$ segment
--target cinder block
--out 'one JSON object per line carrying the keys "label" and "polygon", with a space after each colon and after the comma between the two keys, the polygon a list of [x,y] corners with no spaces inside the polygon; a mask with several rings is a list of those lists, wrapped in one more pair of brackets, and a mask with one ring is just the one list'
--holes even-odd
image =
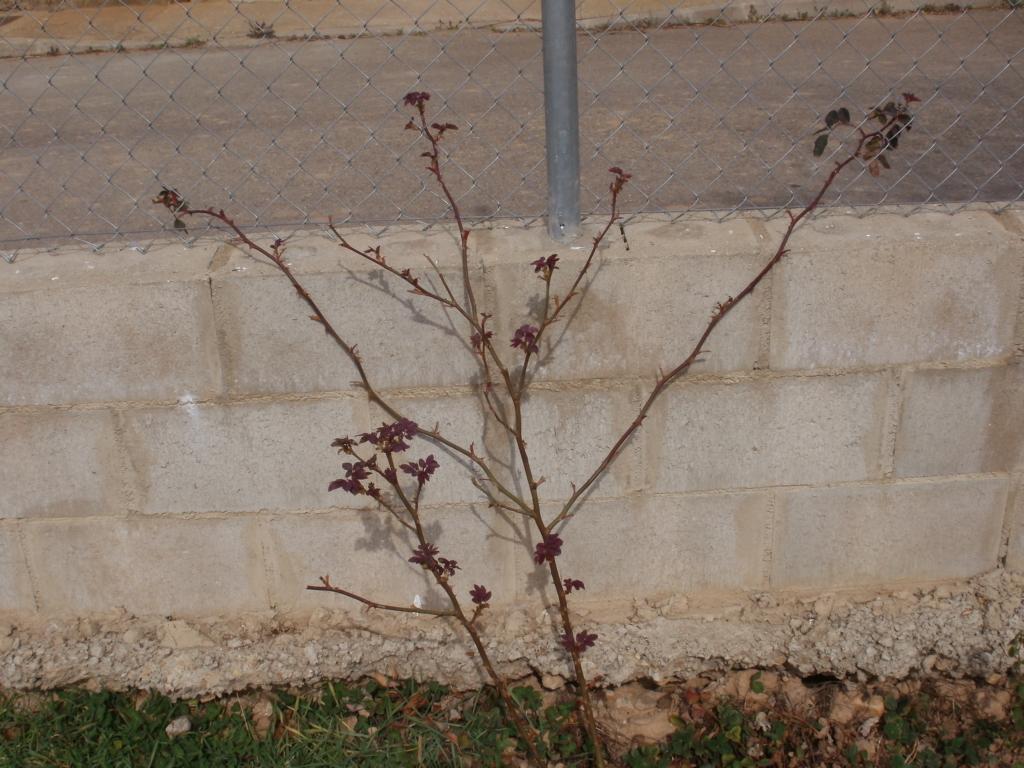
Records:
{"label": "cinder block", "polygon": [[964,370],[951,369],[915,371],[908,375],[903,396],[902,412],[896,444],[895,471],[898,476],[921,476],[1004,471],[1020,466],[1024,458],[1024,369],[1018,365]]}
{"label": "cinder block", "polygon": [[72,246],[49,251],[37,250],[19,259],[13,269],[5,270],[4,279],[0,286],[0,293],[20,293],[36,290],[43,290],[49,293],[77,288],[104,288],[145,284],[161,284],[205,280],[211,260],[222,244],[212,239],[183,248],[182,242],[171,239],[148,243],[145,254],[133,247],[105,248],[100,254],[85,248]]}
{"label": "cinder block", "polygon": [[0,324],[6,329],[0,336],[0,359],[5,360],[4,375],[0,381],[0,404],[57,404],[96,401],[153,400],[208,396],[219,389],[220,371],[212,325],[212,308],[205,280],[53,290],[0,294]]}
{"label": "cinder block", "polygon": [[[667,593],[714,589],[747,589],[762,586],[762,551],[768,506],[768,494],[757,492],[728,494],[639,497],[585,502],[560,532],[565,543],[558,563],[562,576],[580,579],[587,585],[583,597],[607,599],[643,598]],[[548,568],[535,565],[524,552],[519,569],[519,597],[532,600],[538,589],[550,590]],[[537,535],[533,531],[529,546],[536,545]]]}
{"label": "cinder block", "polygon": [[805,489],[779,492],[777,505],[772,577],[772,587],[831,587],[966,578],[996,566],[1007,494],[1007,480],[1001,479],[928,481],[863,486]]}
{"label": "cinder block", "polygon": [[[709,321],[715,304],[740,291],[757,272],[763,260],[745,222],[729,222],[730,231],[739,233],[721,243],[712,237],[697,248],[687,239],[684,224],[661,225],[657,235],[630,226],[631,251],[625,253],[615,241],[597,257],[583,292],[565,310],[561,320],[542,339],[538,378],[568,380],[657,374],[659,367],[669,370],[687,357]],[[691,369],[695,372],[750,370],[757,360],[760,328],[757,309],[761,299],[760,291],[746,299],[722,321],[707,344],[707,354]],[[515,329],[527,322],[538,324],[543,310],[544,285],[523,257],[523,263],[499,265],[495,279],[500,299],[501,335],[498,346],[508,360],[519,362],[519,352],[508,348]],[[553,292],[564,296],[585,260],[585,250],[564,252],[553,282]]]}
{"label": "cinder block", "polygon": [[646,462],[650,489],[661,492],[671,492],[817,483],[880,478],[881,435],[886,391],[884,375],[854,374],[844,376],[822,376],[795,378],[767,378],[729,383],[678,382],[664,394],[642,426],[640,438],[646,441]]}
{"label": "cinder block", "polygon": [[825,217],[802,228],[793,236],[792,251],[774,273],[770,364],[773,369],[844,368],[895,363],[1001,357],[1011,352],[1019,279],[1019,241],[984,212],[971,212],[950,217],[939,214],[919,214],[909,217]]}
{"label": "cinder block", "polygon": [[[467,384],[479,373],[476,359],[469,344],[466,323],[456,312],[445,312],[436,301],[410,294],[407,285],[381,271],[339,271],[336,264],[331,272],[299,275],[304,285],[342,337],[357,348],[374,388],[380,389]],[[236,393],[260,393],[336,391],[354,389],[359,376],[350,360],[319,324],[310,319],[310,309],[283,276],[233,273],[214,282],[214,294],[225,352],[228,389]],[[461,283],[458,275],[450,270],[444,272],[454,291]],[[421,259],[414,270],[426,283],[429,270]]]}
{"label": "cinder block", "polygon": [[[634,389],[630,387],[606,390],[585,389],[561,391],[534,390],[524,404],[524,433],[535,479],[545,478],[538,492],[543,500],[566,499],[572,492],[572,484],[581,485],[597,467],[639,410]],[[631,445],[626,448],[602,479],[591,490],[591,496],[618,496],[628,492],[639,478],[638,445]],[[521,491],[529,498],[529,491],[521,474],[517,477]]]}
{"label": "cinder block", "polygon": [[[388,402],[406,417],[412,419],[424,429],[432,430],[436,427],[444,437],[467,448],[471,445],[478,454],[484,454],[485,427],[481,401],[471,395],[453,395],[434,398],[420,398],[414,397],[390,398]],[[414,462],[433,454],[440,466],[423,490],[423,502],[432,505],[481,502],[484,497],[472,482],[474,476],[482,476],[472,463],[463,457],[424,438],[416,437],[410,444],[410,450],[396,458],[396,463]],[[393,420],[375,405],[370,408],[370,425],[375,428]]]}
{"label": "cinder block", "polygon": [[[571,483],[581,484],[597,466],[638,409],[630,388],[607,390],[576,389],[568,391],[532,390],[523,407],[524,432],[535,478],[546,478],[538,490],[543,500],[564,499],[571,493]],[[521,472],[510,475],[509,466],[520,467],[518,452],[502,427],[490,420],[484,429],[483,403],[474,396],[394,399],[390,402],[404,414],[427,428],[439,427],[443,435],[465,446],[474,443],[476,452],[483,454],[485,444],[490,453],[489,464],[500,479],[527,500],[531,497]],[[431,504],[483,502],[483,494],[472,484],[469,463],[423,441],[417,440],[408,455],[416,459],[433,452],[441,466],[425,491],[424,500]],[[626,491],[638,470],[634,448],[628,448],[593,492],[597,496],[618,495]],[[371,418],[372,424],[377,426],[383,419],[383,413],[374,407]]]}
{"label": "cinder block", "polygon": [[327,400],[267,402],[225,405],[186,405],[168,408],[131,410],[124,414],[125,434],[135,472],[142,512],[252,511],[264,509],[297,509],[356,506],[362,503],[359,498],[326,491],[329,483],[341,475],[343,458],[329,445],[335,437],[366,431],[364,408],[354,397]]}
{"label": "cinder block", "polygon": [[[419,594],[428,608],[448,608],[447,600],[430,575],[408,560],[417,544],[415,537],[385,512],[374,510],[306,515],[280,515],[269,520],[271,579],[271,599],[277,609],[291,610],[331,605],[360,611],[358,603],[342,596],[306,591],[305,586],[317,583],[320,576],[329,576],[333,584],[378,602],[409,606]],[[513,545],[507,523],[483,506],[424,509],[422,519],[429,540],[440,549],[440,555],[457,561],[460,567],[451,583],[458,594],[471,607],[468,593],[474,584],[484,584],[493,594],[493,603],[510,602],[514,593],[511,556]]]}
{"label": "cinder block", "polygon": [[[714,218],[671,221],[664,217],[644,217],[625,224],[629,250],[616,227],[612,228],[595,257],[598,265],[605,260],[646,254],[653,259],[668,255],[680,258],[695,256],[729,256],[749,253],[758,248],[763,241],[743,218],[717,222]],[[544,226],[517,227],[492,227],[474,231],[470,240],[472,254],[487,265],[508,264],[521,266],[526,277],[533,276],[532,260],[556,252],[564,258],[588,253],[593,239],[607,223],[607,218],[596,217],[584,223],[583,231],[574,241],[554,245]]]}
{"label": "cinder block", "polygon": [[1009,531],[1009,541],[1006,559],[1006,565],[1009,569],[1024,571],[1024,473],[1020,473],[1014,479],[1007,505],[1007,527]]}
{"label": "cinder block", "polygon": [[18,529],[12,524],[0,526],[0,612],[9,613],[26,613],[35,611],[36,607],[34,602],[29,575],[20,549]]}
{"label": "cinder block", "polygon": [[258,536],[253,519],[93,518],[69,521],[38,521],[25,525],[25,541],[44,612],[81,615],[123,609],[139,615],[214,615],[267,609],[266,588]]}
{"label": "cinder block", "polygon": [[120,464],[114,440],[113,418],[109,412],[92,411],[83,413],[59,412],[24,414],[8,413],[0,415],[0,443],[5,449],[0,466],[0,518],[106,515],[123,511],[124,503],[120,496]]}

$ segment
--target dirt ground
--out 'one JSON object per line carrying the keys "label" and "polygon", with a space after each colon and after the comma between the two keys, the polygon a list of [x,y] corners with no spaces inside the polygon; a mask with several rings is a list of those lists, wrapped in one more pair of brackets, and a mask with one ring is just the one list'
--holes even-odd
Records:
{"label": "dirt ground", "polygon": [[[735,707],[753,720],[752,736],[761,730],[764,745],[755,738],[747,745],[747,753],[755,758],[771,751],[773,723],[777,742],[786,740],[791,757],[789,765],[933,765],[926,761],[915,763],[913,758],[928,751],[956,759],[934,765],[995,764],[1009,766],[1024,758],[1021,739],[986,743],[982,733],[1022,727],[1017,678],[993,674],[984,679],[961,679],[938,676],[916,677],[904,680],[842,681],[823,674],[802,678],[791,673],[750,669],[709,677],[700,677],[662,688],[637,682],[607,693],[599,706],[601,720],[618,757],[637,747],[662,743],[683,726],[709,734],[722,725],[722,707]],[[970,758],[975,751],[980,759],[977,763]]]}

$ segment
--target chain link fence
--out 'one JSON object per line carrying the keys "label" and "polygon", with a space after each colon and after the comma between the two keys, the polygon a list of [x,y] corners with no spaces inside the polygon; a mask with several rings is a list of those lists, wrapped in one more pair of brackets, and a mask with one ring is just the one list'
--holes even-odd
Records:
{"label": "chain link fence", "polygon": [[[0,17],[0,248],[5,253],[77,240],[98,248],[116,238],[139,245],[167,233],[167,219],[149,201],[163,185],[178,189],[192,204],[224,207],[245,224],[284,234],[328,218],[382,228],[399,221],[433,222],[448,217],[446,206],[423,171],[416,136],[406,130],[401,98],[408,90],[429,90],[435,116],[461,126],[448,145],[447,175],[467,218],[537,219],[547,208],[540,0],[212,0],[139,4],[9,0]],[[622,165],[635,175],[623,203],[628,212],[772,210],[805,202],[828,159],[812,158],[809,138],[827,110],[842,105],[865,112],[894,93],[910,91],[922,98],[913,136],[901,148],[895,170],[877,179],[863,173],[835,188],[830,204],[857,205],[942,203],[952,211],[975,201],[1017,202],[1024,192],[1024,10],[1002,3],[965,7],[787,1],[772,4],[583,0],[576,3],[582,212],[603,210],[609,165]]]}

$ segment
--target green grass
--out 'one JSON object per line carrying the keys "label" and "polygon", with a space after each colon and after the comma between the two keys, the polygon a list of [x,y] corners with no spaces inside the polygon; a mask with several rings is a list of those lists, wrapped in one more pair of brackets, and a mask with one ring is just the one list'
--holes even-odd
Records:
{"label": "green grass", "polygon": [[[368,680],[360,684],[328,684],[311,694],[273,693],[273,718],[258,729],[250,709],[255,696],[219,702],[172,701],[164,697],[74,690],[39,696],[7,696],[0,700],[0,767],[35,768],[75,767],[118,768],[239,768],[247,766],[306,768],[433,766],[503,766],[518,747],[514,733],[489,693],[455,694],[437,684],[400,683],[389,687]],[[572,704],[557,704],[542,709],[540,695],[528,687],[514,690],[544,735],[547,757],[571,767],[588,761],[579,746]],[[181,715],[190,718],[192,731],[171,740],[165,733],[166,725]]]}
{"label": "green grass", "polygon": [[[406,682],[384,685],[371,680],[356,684],[332,683],[301,695],[288,692],[258,693],[211,702],[172,701],[162,696],[71,690],[50,694],[0,695],[0,768],[305,768],[447,766],[482,768],[518,765],[516,736],[489,692],[458,694],[440,685]],[[662,744],[616,751],[616,764],[630,768],[674,768],[678,766],[752,768],[759,766],[881,768],[955,768],[974,765],[1024,768],[1024,684],[1011,680],[1012,702],[1006,720],[997,724],[922,692],[911,699],[890,699],[875,732],[876,752],[870,757],[856,746],[856,725],[832,728],[828,740],[821,736],[823,721],[813,714],[798,716],[780,705],[745,710],[733,702],[714,702],[693,691],[672,690],[677,731]],[[538,747],[552,764],[583,768],[591,762],[582,748],[572,702],[544,699],[535,689],[523,687],[513,691],[542,735]],[[172,739],[165,734],[166,725],[181,715],[191,719],[191,732]],[[272,702],[272,715],[254,721],[253,703]]]}
{"label": "green grass", "polygon": [[[439,686],[406,684],[394,690],[369,683],[359,686],[327,684],[313,696],[275,694],[274,715],[266,734],[257,733],[249,708],[241,703],[173,702],[161,696],[149,696],[137,705],[131,696],[106,692],[66,691],[27,709],[17,699],[7,700],[0,709],[3,739],[0,743],[0,765],[24,768],[67,766],[93,766],[97,768],[286,766],[293,767],[459,765],[463,751],[476,748],[494,752],[512,744],[508,730],[495,721],[494,708],[485,734],[486,706],[463,726],[440,726],[434,718],[440,705],[447,706],[447,691]],[[192,722],[191,732],[171,740],[163,730],[171,720],[185,714]]]}

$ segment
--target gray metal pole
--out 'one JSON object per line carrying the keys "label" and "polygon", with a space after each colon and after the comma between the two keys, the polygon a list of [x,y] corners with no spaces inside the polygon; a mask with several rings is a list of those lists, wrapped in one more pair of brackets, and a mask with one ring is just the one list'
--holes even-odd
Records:
{"label": "gray metal pole", "polygon": [[580,232],[579,127],[577,83],[576,15],[575,0],[542,0],[542,20],[546,145],[548,188],[548,232],[553,239],[564,240],[575,236]]}

